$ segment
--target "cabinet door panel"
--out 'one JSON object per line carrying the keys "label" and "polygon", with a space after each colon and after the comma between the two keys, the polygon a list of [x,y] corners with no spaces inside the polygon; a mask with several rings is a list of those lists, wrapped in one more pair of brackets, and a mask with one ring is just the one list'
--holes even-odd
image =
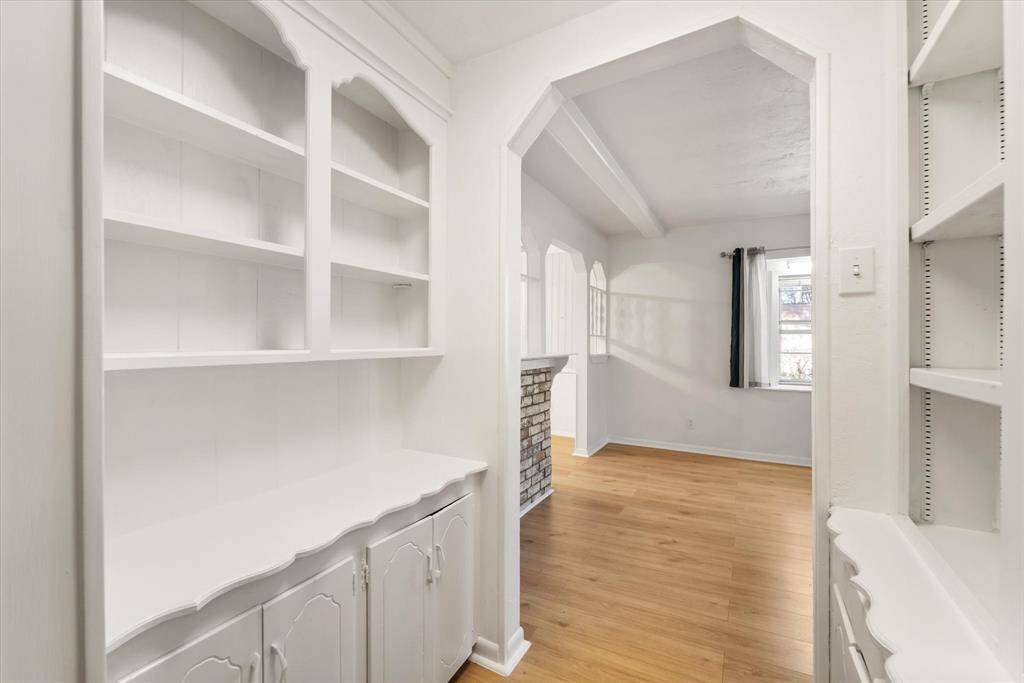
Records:
{"label": "cabinet door panel", "polygon": [[356,633],[357,614],[354,581],[355,563],[351,558],[330,568],[268,602],[263,606],[264,652],[266,683],[356,683],[357,662]]}
{"label": "cabinet door panel", "polygon": [[434,553],[436,572],[434,587],[436,595],[436,682],[447,682],[470,655],[475,639],[474,616],[474,502],[471,493],[433,516]]}
{"label": "cabinet door panel", "polygon": [[260,655],[261,641],[261,629],[260,608],[255,608],[176,650],[140,670],[121,679],[118,683],[260,683],[262,676]]}
{"label": "cabinet door panel", "polygon": [[369,617],[369,675],[372,683],[433,683],[432,617],[431,598],[428,581],[431,558],[432,534],[432,520],[428,517],[369,547],[367,551],[370,574]]}

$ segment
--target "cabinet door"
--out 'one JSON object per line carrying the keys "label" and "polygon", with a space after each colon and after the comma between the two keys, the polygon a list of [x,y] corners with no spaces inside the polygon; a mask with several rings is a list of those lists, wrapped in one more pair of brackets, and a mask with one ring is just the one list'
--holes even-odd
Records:
{"label": "cabinet door", "polygon": [[447,682],[470,655],[475,639],[474,616],[474,502],[471,493],[433,515],[434,559],[434,584],[436,612],[436,682],[441,683]]}
{"label": "cabinet door", "polygon": [[369,676],[371,683],[433,683],[432,613],[431,602],[433,595],[428,583],[431,567],[432,519],[426,518],[369,547],[366,552],[370,575],[369,596]]}
{"label": "cabinet door", "polygon": [[142,669],[121,679],[118,683],[260,683],[262,676],[260,652],[261,648],[261,628],[260,609],[257,607],[228,622],[215,630],[181,647]]}
{"label": "cabinet door", "polygon": [[354,562],[351,558],[330,568],[271,600],[263,606],[263,654],[266,672],[264,683],[356,683],[357,662],[356,631],[357,618]]}

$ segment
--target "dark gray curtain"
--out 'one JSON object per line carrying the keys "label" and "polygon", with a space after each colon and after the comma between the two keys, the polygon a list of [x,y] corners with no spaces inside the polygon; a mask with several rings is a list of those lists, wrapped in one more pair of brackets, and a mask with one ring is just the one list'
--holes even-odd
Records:
{"label": "dark gray curtain", "polygon": [[732,299],[731,322],[730,369],[730,382],[729,386],[738,388],[743,386],[743,248],[735,248],[732,254]]}

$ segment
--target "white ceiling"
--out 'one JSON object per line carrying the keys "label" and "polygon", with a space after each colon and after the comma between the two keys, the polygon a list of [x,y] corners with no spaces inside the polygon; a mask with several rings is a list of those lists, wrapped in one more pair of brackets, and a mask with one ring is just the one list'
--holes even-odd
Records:
{"label": "white ceiling", "polygon": [[[665,227],[669,229],[739,219],[807,213],[809,209],[810,122],[808,85],[748,49],[737,46],[581,95],[574,101]],[[606,219],[597,188],[584,177],[571,180],[559,177],[564,174],[584,175],[568,158],[556,159],[557,143],[543,142],[544,149],[536,159],[532,148],[524,160],[526,171],[603,232],[610,234],[620,232],[621,214]]]}
{"label": "white ceiling", "polygon": [[436,48],[451,62],[457,63],[498,49],[610,4],[611,0],[389,0],[389,4],[409,21]]}
{"label": "white ceiling", "polygon": [[633,224],[591,180],[585,175],[551,134],[544,131],[527,152],[523,159],[523,171],[534,179],[604,234],[622,234],[636,231]]}

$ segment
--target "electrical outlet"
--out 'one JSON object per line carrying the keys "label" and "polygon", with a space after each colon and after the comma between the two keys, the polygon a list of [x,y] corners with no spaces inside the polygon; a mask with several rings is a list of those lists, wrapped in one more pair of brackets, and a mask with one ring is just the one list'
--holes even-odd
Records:
{"label": "electrical outlet", "polygon": [[693,419],[688,419],[687,422],[687,426],[688,430],[693,431],[695,428],[695,423]]}

